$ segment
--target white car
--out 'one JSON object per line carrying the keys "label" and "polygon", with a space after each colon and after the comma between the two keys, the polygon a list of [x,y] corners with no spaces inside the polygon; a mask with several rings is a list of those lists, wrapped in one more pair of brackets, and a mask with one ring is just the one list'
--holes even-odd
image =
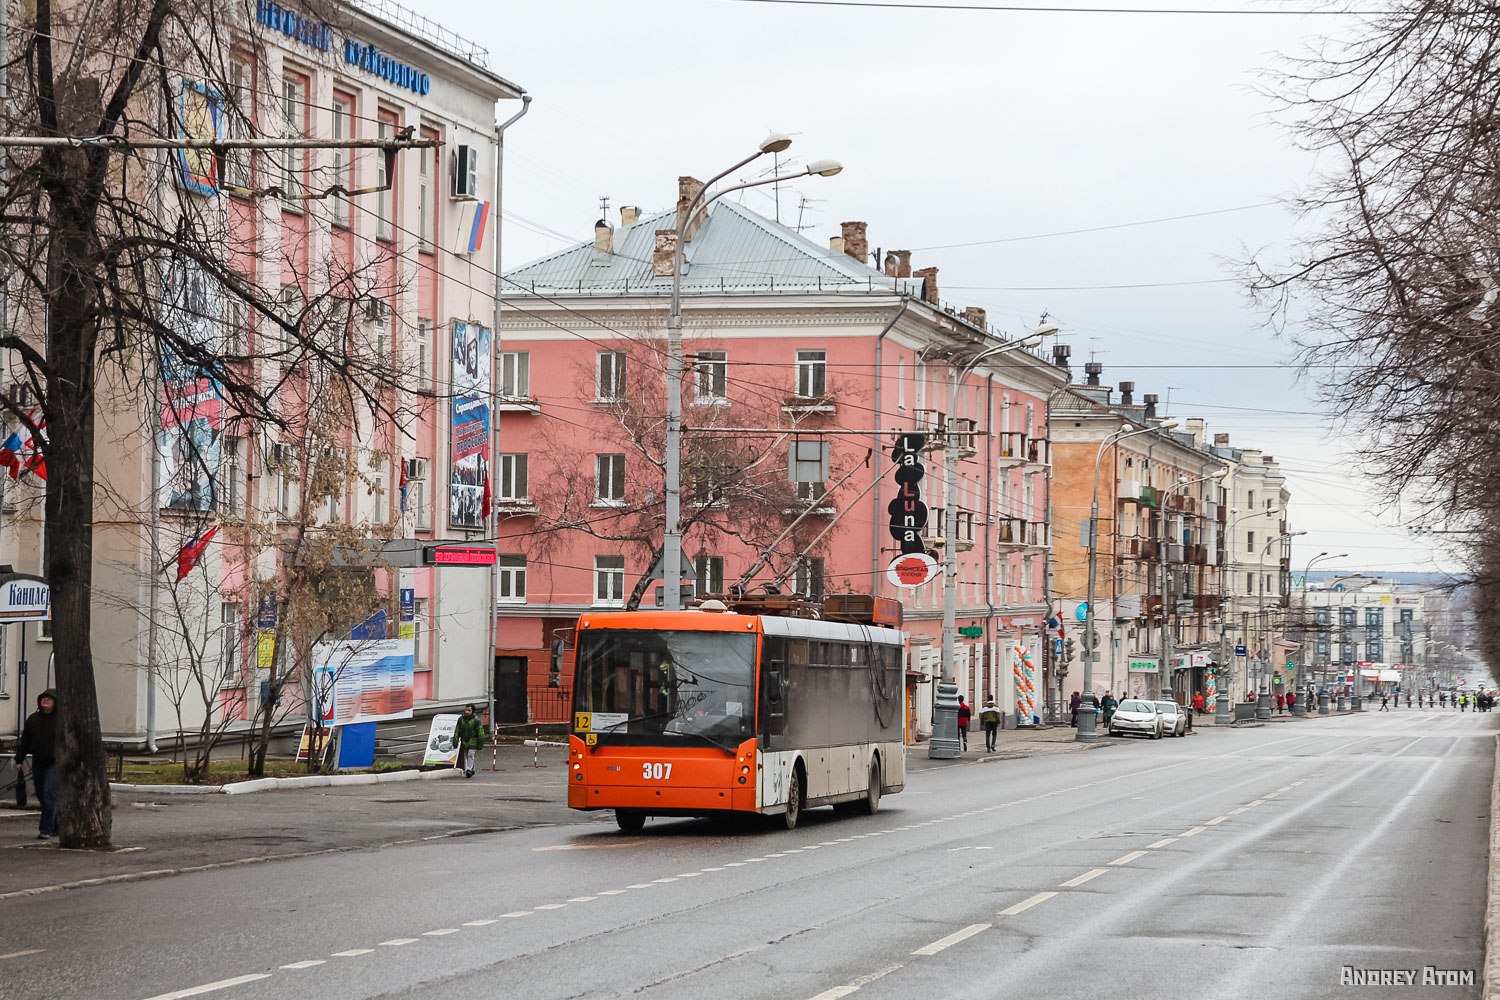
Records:
{"label": "white car", "polygon": [[1159,711],[1153,702],[1136,699],[1128,699],[1119,703],[1108,727],[1108,735],[1113,736],[1130,733],[1147,736],[1152,739],[1161,739],[1163,726]]}
{"label": "white car", "polygon": [[1162,729],[1164,735],[1179,737],[1186,737],[1187,717],[1183,709],[1174,701],[1166,700],[1153,702],[1160,716]]}

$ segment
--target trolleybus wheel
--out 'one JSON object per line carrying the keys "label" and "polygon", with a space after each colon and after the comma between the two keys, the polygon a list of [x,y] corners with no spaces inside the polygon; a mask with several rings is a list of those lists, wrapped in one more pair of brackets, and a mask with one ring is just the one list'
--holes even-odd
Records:
{"label": "trolleybus wheel", "polygon": [[784,828],[789,831],[795,829],[799,819],[802,801],[801,776],[800,771],[794,767],[791,774],[786,811],[783,815]]}
{"label": "trolleybus wheel", "polygon": [[878,758],[872,760],[869,772],[869,780],[865,799],[856,803],[858,812],[863,815],[873,815],[878,811],[880,799],[881,770]]}
{"label": "trolleybus wheel", "polygon": [[643,830],[646,818],[645,813],[624,809],[616,809],[616,820],[619,827],[625,833],[638,833]]}

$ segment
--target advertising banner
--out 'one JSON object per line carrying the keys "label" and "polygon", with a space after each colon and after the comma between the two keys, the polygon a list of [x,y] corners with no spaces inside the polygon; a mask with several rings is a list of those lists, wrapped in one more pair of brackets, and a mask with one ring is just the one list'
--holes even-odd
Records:
{"label": "advertising banner", "polygon": [[414,707],[414,642],[402,638],[318,643],[313,650],[315,696],[325,724],[339,726],[375,721],[410,718]]}
{"label": "advertising banner", "polygon": [[458,747],[452,738],[459,716],[455,714],[439,714],[432,718],[423,761],[424,766],[447,764],[451,766],[456,762]]}
{"label": "advertising banner", "polygon": [[452,365],[453,385],[449,520],[451,527],[482,529],[485,519],[484,503],[490,466],[490,399],[492,383],[491,360],[491,331],[478,325],[455,321]]}
{"label": "advertising banner", "polygon": [[[205,512],[214,509],[224,411],[219,385],[194,366],[169,351],[162,358],[162,386],[156,460],[158,464],[160,489],[159,506],[164,509]],[[163,275],[164,290],[163,321],[187,343],[210,346],[220,338],[222,303],[220,294],[211,277],[195,265],[180,262],[166,269]]]}

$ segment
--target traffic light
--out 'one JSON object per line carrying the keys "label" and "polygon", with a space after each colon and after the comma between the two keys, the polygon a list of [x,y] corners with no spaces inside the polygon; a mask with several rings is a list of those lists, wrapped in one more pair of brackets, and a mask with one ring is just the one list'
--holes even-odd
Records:
{"label": "traffic light", "polygon": [[1070,637],[1065,640],[1065,661],[1070,662],[1075,658],[1075,651],[1076,645],[1074,639]]}
{"label": "traffic light", "polygon": [[565,644],[561,637],[555,636],[552,643],[551,650],[549,670],[548,687],[553,688],[560,687],[562,663]]}

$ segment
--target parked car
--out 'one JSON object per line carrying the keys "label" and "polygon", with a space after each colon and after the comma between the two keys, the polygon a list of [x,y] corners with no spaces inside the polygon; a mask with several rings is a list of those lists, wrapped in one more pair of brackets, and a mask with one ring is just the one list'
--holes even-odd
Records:
{"label": "parked car", "polygon": [[1173,701],[1158,701],[1153,703],[1156,707],[1161,718],[1163,734],[1169,736],[1182,737],[1186,736],[1187,718],[1181,706]]}
{"label": "parked car", "polygon": [[1136,699],[1128,699],[1120,703],[1110,723],[1108,734],[1112,736],[1130,733],[1147,736],[1152,739],[1158,739],[1162,737],[1163,725],[1159,712],[1154,702]]}

